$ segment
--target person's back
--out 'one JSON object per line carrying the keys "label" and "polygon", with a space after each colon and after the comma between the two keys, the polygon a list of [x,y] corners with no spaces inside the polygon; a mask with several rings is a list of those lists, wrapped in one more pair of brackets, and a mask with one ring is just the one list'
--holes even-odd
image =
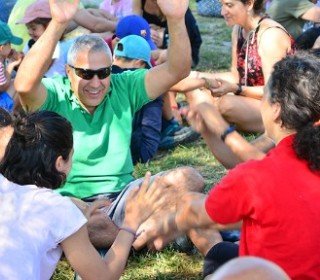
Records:
{"label": "person's back", "polygon": [[26,279],[49,279],[53,273],[62,253],[59,243],[75,232],[86,223],[86,220],[78,208],[67,198],[62,197],[51,190],[43,188],[41,189],[33,185],[26,185],[22,186],[12,183],[0,175],[0,241],[0,279],[21,279],[22,275]]}
{"label": "person's back", "polygon": [[[237,207],[247,200],[245,208],[242,213],[247,213],[243,220],[243,225],[240,244],[240,255],[256,255],[273,261],[279,265],[293,277],[298,278],[303,275],[316,278],[320,273],[320,261],[318,257],[320,249],[315,246],[320,232],[320,206],[318,202],[320,198],[320,173],[310,171],[306,162],[298,159],[291,147],[293,138],[289,136],[280,142],[276,148],[272,150],[266,158],[261,161],[251,161],[240,165],[229,173],[230,178],[237,181],[237,192],[243,193],[238,202],[229,211],[234,211],[233,215],[237,215]],[[227,185],[223,180],[221,184]]]}

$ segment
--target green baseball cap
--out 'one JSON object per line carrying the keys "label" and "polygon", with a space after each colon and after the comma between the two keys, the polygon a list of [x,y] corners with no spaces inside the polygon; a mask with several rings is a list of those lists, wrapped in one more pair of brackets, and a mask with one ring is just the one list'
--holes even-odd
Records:
{"label": "green baseball cap", "polygon": [[20,38],[13,35],[8,25],[5,23],[1,21],[0,22],[0,45],[3,45],[9,43],[16,45],[18,45],[22,44],[23,40]]}

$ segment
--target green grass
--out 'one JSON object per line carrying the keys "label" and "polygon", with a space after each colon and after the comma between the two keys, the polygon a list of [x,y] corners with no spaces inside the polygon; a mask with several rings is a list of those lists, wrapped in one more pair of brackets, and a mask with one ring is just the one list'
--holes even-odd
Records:
{"label": "green grass", "polygon": [[[127,268],[123,275],[122,279],[126,280],[133,279],[139,280],[148,279],[195,279],[193,280],[201,279],[202,259],[199,254],[189,255],[177,251],[170,247],[161,252],[152,252],[137,254],[130,257]],[[225,173],[225,169],[216,161],[202,140],[199,140],[184,146],[180,146],[171,151],[159,152],[155,159],[148,164],[138,164],[135,169],[134,175],[137,177],[142,177],[148,169],[154,174],[162,171],[185,165],[192,166],[201,172],[205,179],[206,189],[208,191],[214,183],[218,182]],[[223,19],[199,17],[196,12],[195,0],[191,1],[191,7],[197,19],[202,36],[203,42],[200,55],[201,59],[197,69],[203,71],[222,71],[229,68],[231,59],[230,54],[231,42],[230,44],[231,31],[226,26]],[[73,279],[73,273],[66,261],[64,260],[60,262],[53,279],[56,280],[66,280]]]}

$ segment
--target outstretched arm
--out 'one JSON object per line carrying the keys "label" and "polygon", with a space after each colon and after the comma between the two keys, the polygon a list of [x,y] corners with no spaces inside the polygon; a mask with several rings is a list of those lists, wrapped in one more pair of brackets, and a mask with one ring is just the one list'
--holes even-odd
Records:
{"label": "outstretched arm", "polygon": [[147,92],[150,98],[155,98],[167,91],[176,83],[184,78],[189,74],[191,67],[191,50],[190,43],[185,24],[185,15],[189,2],[188,0],[158,0],[157,2],[162,12],[167,20],[170,39],[170,42],[168,50],[168,60],[164,63],[149,70],[146,76],[145,81]]}
{"label": "outstretched arm", "polygon": [[160,208],[164,205],[166,200],[164,194],[166,188],[158,188],[158,184],[153,184],[149,187],[150,181],[150,173],[147,173],[144,181],[140,188],[132,190],[127,199],[124,222],[114,243],[103,260],[99,255],[92,245],[89,240],[87,228],[85,226],[62,242],[61,245],[64,252],[73,269],[84,279],[119,279],[125,267],[131,248],[132,243],[135,238],[135,234],[140,224],[146,220],[152,213]]}
{"label": "outstretched arm", "polygon": [[202,134],[203,137],[214,156],[227,168],[232,168],[237,164],[252,159],[256,159],[258,160],[264,158],[265,153],[263,152],[255,146],[251,144],[236,131],[231,132],[225,137],[225,141],[221,141],[221,136],[227,129],[229,125],[223,118],[216,107],[212,104],[205,102],[199,104],[193,111],[188,112],[188,120],[193,127]]}
{"label": "outstretched arm", "polygon": [[28,110],[34,111],[42,106],[46,99],[47,93],[45,87],[41,84],[41,80],[44,74],[49,67],[54,50],[64,31],[68,24],[72,19],[77,11],[79,2],[80,0],[67,1],[49,0],[52,17],[52,19],[42,36],[37,41],[26,55],[21,64],[17,73],[14,84],[20,98],[22,106],[28,108]]}

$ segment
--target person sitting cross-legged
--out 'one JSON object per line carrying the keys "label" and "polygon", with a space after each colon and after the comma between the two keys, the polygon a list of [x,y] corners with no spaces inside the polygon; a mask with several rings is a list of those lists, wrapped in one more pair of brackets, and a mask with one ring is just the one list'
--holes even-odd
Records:
{"label": "person sitting cross-legged", "polygon": [[[140,184],[142,180],[134,180],[132,175],[133,167],[130,149],[131,130],[134,113],[151,100],[155,99],[177,82],[189,74],[191,65],[191,50],[184,20],[184,16],[189,4],[188,0],[158,0],[158,4],[166,16],[171,36],[167,62],[151,69],[141,69],[134,71],[126,71],[120,74],[111,74],[112,57],[109,48],[103,39],[94,35],[79,36],[70,47],[66,67],[67,77],[42,78],[57,43],[66,28],[77,12],[79,0],[50,0],[51,20],[45,31],[26,55],[19,68],[15,81],[15,86],[20,98],[22,106],[29,111],[48,110],[56,112],[68,119],[73,126],[74,146],[73,165],[64,185],[59,189],[60,194],[78,198],[79,207],[86,206],[86,203],[100,199],[107,199],[112,202],[108,212],[109,216],[99,213],[90,217],[88,224],[89,236],[94,245],[98,247],[107,247],[113,243],[123,219],[125,202],[129,190]],[[160,174],[162,183],[176,191],[176,195],[170,197],[166,206],[160,212],[174,211],[177,200],[185,192],[191,190],[200,192],[203,188],[203,179],[192,167],[182,167]],[[144,223],[147,224],[156,217],[152,216]]]}

